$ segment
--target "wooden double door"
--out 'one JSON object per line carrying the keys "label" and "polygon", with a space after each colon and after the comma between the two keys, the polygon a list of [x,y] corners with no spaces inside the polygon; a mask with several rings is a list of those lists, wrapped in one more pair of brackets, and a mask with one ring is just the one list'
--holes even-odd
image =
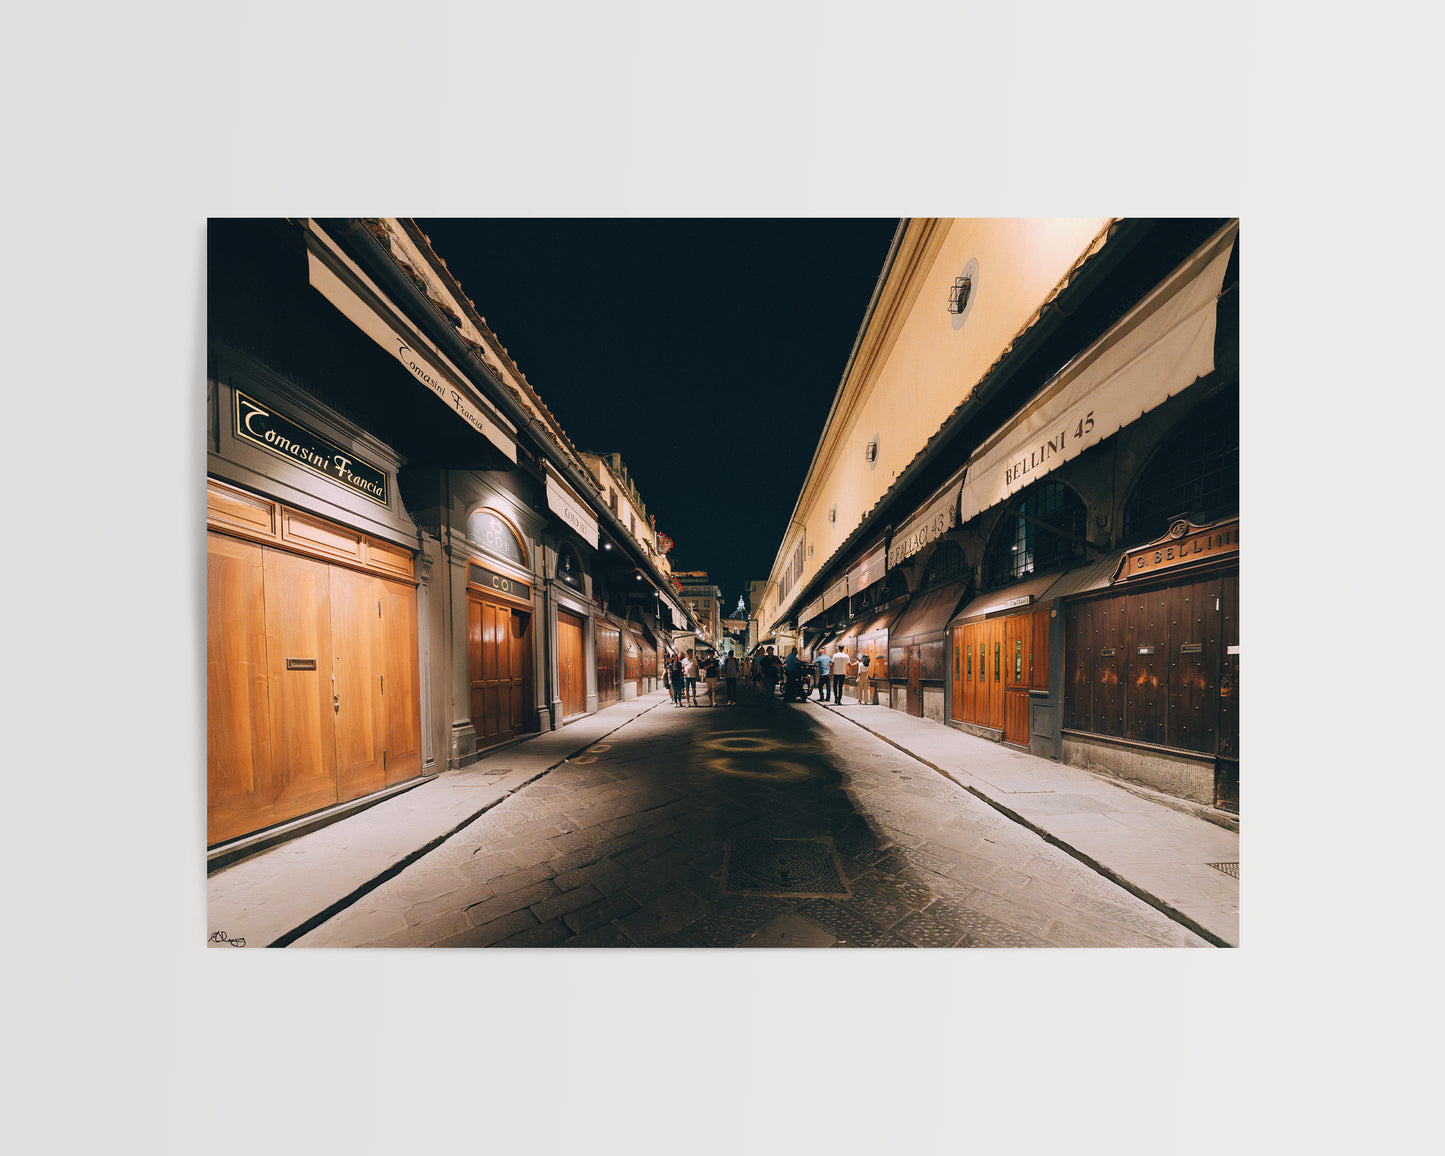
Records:
{"label": "wooden double door", "polygon": [[1140,591],[1127,591],[1070,606],[1066,645],[1067,688],[1064,721],[1067,728],[1230,759],[1238,760],[1238,573],[1224,573]]}
{"label": "wooden double door", "polygon": [[1031,689],[1048,689],[1049,611],[1039,611],[956,626],[952,632],[952,719],[1004,731],[1004,741],[1022,746],[1029,745]]}
{"label": "wooden double door", "polygon": [[582,713],[586,710],[586,677],[584,617],[559,609],[557,613],[558,663],[559,694],[564,719]]}
{"label": "wooden double door", "polygon": [[597,657],[597,683],[599,704],[604,705],[619,700],[621,695],[621,629],[598,624],[595,630]]}
{"label": "wooden double door", "polygon": [[469,588],[467,608],[467,642],[469,685],[469,714],[479,749],[495,745],[529,730],[527,703],[531,696],[531,613],[518,606],[488,597]]}
{"label": "wooden double door", "polygon": [[213,845],[322,808],[362,796],[421,773],[416,590],[409,584],[212,532],[208,533],[207,648],[208,843]]}

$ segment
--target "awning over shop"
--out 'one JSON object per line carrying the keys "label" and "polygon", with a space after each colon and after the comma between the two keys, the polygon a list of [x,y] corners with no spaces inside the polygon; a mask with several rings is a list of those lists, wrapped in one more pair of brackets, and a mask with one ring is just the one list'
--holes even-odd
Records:
{"label": "awning over shop", "polygon": [[1070,570],[1060,575],[1043,596],[1050,600],[1070,596],[1108,587],[1126,552],[1121,551],[1110,553],[1090,564]]}
{"label": "awning over shop", "polygon": [[824,593],[821,599],[822,607],[826,609],[838,603],[848,596],[849,590],[848,579],[846,575],[832,584]]}
{"label": "awning over shop", "polygon": [[998,590],[983,594],[971,600],[954,615],[952,621],[960,621],[984,616],[991,613],[1014,609],[1023,609],[1041,601],[1044,595],[1062,576],[1059,571],[1048,574],[1033,576]]}
{"label": "awning over shop", "polygon": [[866,554],[862,560],[849,570],[846,578],[848,594],[853,595],[858,593],[883,577],[886,568],[887,554],[884,543],[880,542]]}
{"label": "awning over shop", "polygon": [[511,460],[517,460],[513,425],[479,396],[464,374],[448,357],[416,329],[384,292],[312,221],[306,221],[307,258],[310,284],[388,353],[396,358],[406,370]]}
{"label": "awning over shop", "polygon": [[902,615],[904,607],[897,607],[862,621],[865,622],[857,632],[856,637],[865,638],[881,630],[890,628],[891,624]]}
{"label": "awning over shop", "polygon": [[820,596],[798,613],[798,621],[800,624],[809,622],[814,618],[820,616],[823,612],[825,608],[824,599]]}
{"label": "awning over shop", "polygon": [[580,537],[595,550],[599,544],[598,524],[585,505],[574,492],[554,476],[553,470],[549,467],[546,474],[546,493],[549,508]]}
{"label": "awning over shop", "polygon": [[962,470],[926,501],[915,515],[893,534],[887,553],[887,564],[890,568],[898,565],[936,539],[959,525],[959,497],[962,486]]}
{"label": "awning over shop", "polygon": [[890,644],[941,635],[966,591],[967,583],[957,581],[916,596],[908,603],[900,617],[890,630]]}
{"label": "awning over shop", "polygon": [[1213,357],[1218,296],[1239,225],[1233,223],[1215,235],[1158,288],[1063,369],[1024,411],[982,444],[973,457],[961,495],[959,517],[964,523],[1106,438],[1214,370]]}

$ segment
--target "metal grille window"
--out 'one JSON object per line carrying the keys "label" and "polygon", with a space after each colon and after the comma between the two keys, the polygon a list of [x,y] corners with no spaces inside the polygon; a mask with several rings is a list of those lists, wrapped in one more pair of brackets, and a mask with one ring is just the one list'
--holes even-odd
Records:
{"label": "metal grille window", "polygon": [[1170,518],[1183,514],[1201,524],[1236,514],[1239,509],[1239,405],[1237,389],[1228,389],[1186,416],[1172,435],[1162,443],[1136,483],[1123,517],[1122,538],[1124,545],[1151,540],[1165,531]]}
{"label": "metal grille window", "polygon": [[983,585],[990,590],[1029,575],[1063,568],[1084,558],[1083,540],[1086,536],[1087,514],[1082,500],[1065,484],[1058,482],[1039,482],[1015,496],[994,530],[985,555]]}

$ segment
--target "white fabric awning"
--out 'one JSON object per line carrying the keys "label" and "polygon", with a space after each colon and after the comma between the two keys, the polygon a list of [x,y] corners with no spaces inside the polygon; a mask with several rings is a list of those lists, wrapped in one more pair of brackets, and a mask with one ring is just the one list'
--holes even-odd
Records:
{"label": "white fabric awning", "polygon": [[376,284],[338,248],[314,221],[307,221],[309,283],[382,348],[399,360],[404,368],[514,462],[518,459],[514,439],[515,428],[476,396],[466,377],[435,345],[418,332]]}
{"label": "white fabric awning", "polygon": [[858,593],[882,577],[885,573],[886,555],[885,544],[881,543],[847,573],[847,590],[850,595]]}
{"label": "white fabric awning", "polygon": [[844,599],[849,594],[849,587],[846,575],[832,584],[823,594],[821,600],[823,609],[831,607]]}
{"label": "white fabric awning", "polygon": [[1167,280],[1058,374],[1028,407],[979,447],[972,459],[960,501],[959,517],[963,524],[1130,423],[1214,370],[1213,354],[1218,296],[1239,223],[1233,221],[1203,246]]}
{"label": "white fabric awning", "polygon": [[896,567],[907,558],[921,550],[931,542],[959,525],[959,477],[955,475],[921,507],[918,512],[893,534],[888,550],[887,563],[889,568]]}
{"label": "white fabric awning", "polygon": [[555,513],[576,533],[594,549],[598,549],[599,537],[598,524],[585,505],[571,490],[560,482],[549,467],[546,476],[546,491],[549,508]]}

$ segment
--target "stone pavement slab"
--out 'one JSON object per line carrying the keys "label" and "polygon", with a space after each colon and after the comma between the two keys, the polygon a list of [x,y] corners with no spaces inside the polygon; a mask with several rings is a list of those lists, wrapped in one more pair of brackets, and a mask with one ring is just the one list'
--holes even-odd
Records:
{"label": "stone pavement slab", "polygon": [[[536,735],[486,756],[465,768],[440,773],[427,782],[339,821],[215,870],[207,877],[207,935],[216,947],[243,941],[246,947],[280,946],[289,943],[403,868],[540,775],[574,757],[649,710],[667,701],[665,693],[659,691],[602,709],[559,730]],[[468,881],[459,875],[458,887]]]}
{"label": "stone pavement slab", "polygon": [[1239,863],[1239,832],[1140,794],[1084,769],[1034,756],[941,724],[878,705],[813,704],[841,716],[929,766],[1193,930],[1219,945],[1239,946],[1239,879],[1212,867],[1211,863]]}

